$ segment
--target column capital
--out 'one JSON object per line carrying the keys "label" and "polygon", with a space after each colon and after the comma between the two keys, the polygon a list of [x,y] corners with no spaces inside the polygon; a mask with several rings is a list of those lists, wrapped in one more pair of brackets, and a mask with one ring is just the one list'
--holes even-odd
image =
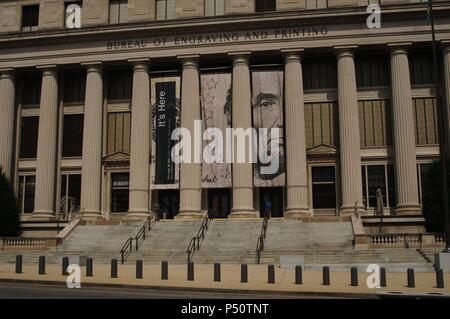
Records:
{"label": "column capital", "polygon": [[47,75],[56,76],[57,76],[58,70],[58,66],[56,65],[40,65],[35,67],[39,70],[41,70],[43,76]]}
{"label": "column capital", "polygon": [[133,66],[133,71],[136,72],[142,71],[144,72],[148,72],[149,68],[150,59],[148,58],[137,58],[135,59],[128,59],[128,63],[129,61]]}
{"label": "column capital", "polygon": [[409,48],[412,44],[412,42],[399,42],[395,43],[388,43],[387,45],[389,52],[390,56],[396,55],[399,54],[406,54],[407,56]]}
{"label": "column capital", "polygon": [[342,46],[337,46],[333,47],[335,54],[338,59],[344,57],[354,57],[354,51],[356,50],[358,46],[356,45],[344,45]]}
{"label": "column capital", "polygon": [[15,77],[15,69],[13,68],[0,68],[0,79],[7,79],[5,78],[14,79]]}
{"label": "column capital", "polygon": [[284,57],[285,63],[293,61],[297,61],[300,62],[303,56],[304,49],[302,48],[295,48],[291,49],[281,49],[280,51],[283,57]]}
{"label": "column capital", "polygon": [[178,55],[177,58],[181,61],[183,70],[184,69],[190,69],[188,68],[194,69],[198,69],[199,65],[200,57],[200,55]]}
{"label": "column capital", "polygon": [[450,52],[450,40],[442,40],[441,43],[443,52],[446,53]]}
{"label": "column capital", "polygon": [[242,52],[229,52],[228,54],[229,56],[232,60],[233,65],[249,65],[250,61],[251,53],[250,51],[246,51]]}
{"label": "column capital", "polygon": [[96,73],[102,73],[103,71],[103,63],[99,61],[94,61],[96,62],[84,62],[80,64],[85,67],[88,74],[89,73],[91,72]]}

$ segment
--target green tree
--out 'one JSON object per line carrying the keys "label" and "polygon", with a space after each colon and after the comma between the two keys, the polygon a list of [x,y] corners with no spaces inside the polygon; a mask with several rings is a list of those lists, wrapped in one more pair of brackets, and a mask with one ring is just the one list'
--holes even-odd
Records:
{"label": "green tree", "polygon": [[[444,232],[443,222],[444,224],[442,198],[442,169],[439,161],[434,161],[429,167],[422,177],[422,196],[423,213],[426,220],[426,228],[428,232]],[[447,179],[449,182],[450,172],[450,161],[447,164]],[[448,193],[448,197],[450,201],[450,193]]]}
{"label": "green tree", "polygon": [[12,186],[4,174],[2,173],[0,176],[0,237],[14,237],[20,235],[20,217],[17,204],[17,200],[14,193]]}

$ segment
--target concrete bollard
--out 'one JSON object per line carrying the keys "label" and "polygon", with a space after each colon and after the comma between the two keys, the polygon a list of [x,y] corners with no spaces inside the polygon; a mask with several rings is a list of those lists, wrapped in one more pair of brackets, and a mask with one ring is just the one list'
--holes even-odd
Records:
{"label": "concrete bollard", "polygon": [[15,272],[17,274],[21,274],[22,272],[22,264],[23,262],[22,255],[16,255]]}
{"label": "concrete bollard", "polygon": [[248,281],[248,268],[247,264],[241,264],[241,283],[247,283]]}
{"label": "concrete bollard", "polygon": [[162,261],[161,266],[161,279],[164,280],[168,280],[168,262],[166,261]]}
{"label": "concrete bollard", "polygon": [[111,262],[111,278],[118,278],[118,266],[117,259],[112,259]]}
{"label": "concrete bollard", "polygon": [[441,269],[436,269],[436,288],[444,288],[444,279],[443,270]]}
{"label": "concrete bollard", "polygon": [[410,268],[408,268],[407,271],[407,287],[410,288],[414,288],[415,286],[414,269]]}
{"label": "concrete bollard", "polygon": [[323,285],[330,285],[330,277],[329,268],[328,266],[324,266],[323,269]]}
{"label": "concrete bollard", "polygon": [[38,274],[40,275],[44,275],[45,273],[45,256],[41,256],[39,257]]}
{"label": "concrete bollard", "polygon": [[351,286],[358,286],[358,272],[357,267],[351,267]]}
{"label": "concrete bollard", "polygon": [[143,261],[141,260],[136,260],[136,279],[142,279],[143,277]]}
{"label": "concrete bollard", "polygon": [[192,262],[188,262],[187,267],[187,280],[190,281],[194,281],[194,263]]}
{"label": "concrete bollard", "polygon": [[215,263],[214,266],[214,281],[216,282],[220,282],[221,280],[221,264],[219,263]]}
{"label": "concrete bollard", "polygon": [[63,276],[67,276],[68,275],[67,268],[69,264],[69,258],[67,257],[63,257],[62,260],[62,274]]}
{"label": "concrete bollard", "polygon": [[86,260],[86,277],[92,277],[93,275],[93,259],[90,257],[89,256]]}
{"label": "concrete bollard", "polygon": [[275,282],[275,270],[274,265],[270,264],[272,265],[268,265],[268,283],[270,284],[274,284]]}
{"label": "concrete bollard", "polygon": [[383,267],[381,267],[380,270],[380,287],[385,287],[387,286],[387,282],[386,269]]}
{"label": "concrete bollard", "polygon": [[301,285],[302,283],[302,266],[298,265],[295,268],[295,284]]}

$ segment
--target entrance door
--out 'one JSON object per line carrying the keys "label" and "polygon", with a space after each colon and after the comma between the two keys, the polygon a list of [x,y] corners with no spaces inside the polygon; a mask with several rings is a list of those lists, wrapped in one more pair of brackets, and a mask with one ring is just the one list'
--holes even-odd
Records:
{"label": "entrance door", "polygon": [[178,214],[179,210],[179,190],[159,190],[158,195],[158,200],[160,207],[160,211],[161,215],[160,218],[162,218],[173,219],[174,216]]}
{"label": "entrance door", "polygon": [[260,217],[264,217],[264,213],[267,201],[271,206],[271,217],[283,217],[283,187],[265,187],[260,189]]}
{"label": "entrance door", "polygon": [[215,218],[225,218],[229,215],[230,211],[231,203],[230,189],[226,188],[219,188],[217,189],[208,189],[208,212],[210,217]]}

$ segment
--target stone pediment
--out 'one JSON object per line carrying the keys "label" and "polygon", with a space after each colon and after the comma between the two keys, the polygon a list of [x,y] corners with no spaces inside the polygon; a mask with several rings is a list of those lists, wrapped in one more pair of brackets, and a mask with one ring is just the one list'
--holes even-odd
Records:
{"label": "stone pediment", "polygon": [[324,144],[320,144],[311,148],[307,149],[307,153],[310,154],[316,154],[320,155],[321,154],[336,154],[337,150],[336,151],[336,147]]}
{"label": "stone pediment", "polygon": [[116,152],[104,157],[103,158],[103,162],[107,165],[123,164],[127,164],[129,162],[130,158],[129,154],[128,154],[121,152]]}

